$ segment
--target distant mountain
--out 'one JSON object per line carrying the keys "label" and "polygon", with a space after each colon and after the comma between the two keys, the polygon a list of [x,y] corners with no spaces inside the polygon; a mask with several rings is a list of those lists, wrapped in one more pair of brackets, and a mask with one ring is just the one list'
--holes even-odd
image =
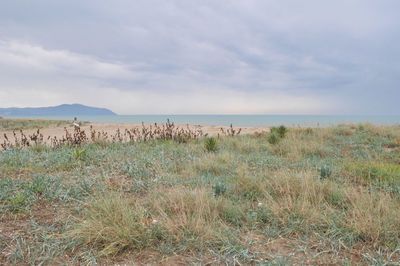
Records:
{"label": "distant mountain", "polygon": [[61,104],[63,105],[48,107],[36,107],[18,108],[14,107],[10,108],[0,108],[0,115],[6,117],[32,117],[39,116],[37,117],[56,116],[78,116],[109,115],[115,115],[117,114],[108,109],[103,108],[91,107],[79,104]]}

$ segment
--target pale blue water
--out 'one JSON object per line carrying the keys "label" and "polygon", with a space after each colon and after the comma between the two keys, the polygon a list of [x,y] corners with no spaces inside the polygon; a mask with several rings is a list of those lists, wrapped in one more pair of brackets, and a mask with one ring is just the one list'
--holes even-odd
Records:
{"label": "pale blue water", "polygon": [[[234,126],[276,126],[280,125],[293,126],[328,126],[333,125],[354,123],[356,124],[369,122],[378,125],[400,125],[400,115],[314,115],[118,115],[114,116],[82,116],[78,117],[79,121],[101,122],[108,123],[133,123],[137,124],[142,122],[147,123],[165,123],[168,118],[177,124],[210,125],[230,126],[231,122]],[[74,117],[45,117],[48,118],[71,120]]]}

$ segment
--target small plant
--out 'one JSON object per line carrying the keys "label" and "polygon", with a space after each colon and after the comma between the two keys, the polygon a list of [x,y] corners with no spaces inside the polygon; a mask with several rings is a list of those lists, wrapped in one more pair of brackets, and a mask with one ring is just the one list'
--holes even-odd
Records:
{"label": "small plant", "polygon": [[224,194],[225,194],[226,190],[226,186],[222,183],[217,183],[214,187],[214,193],[216,197],[218,197]]}
{"label": "small plant", "polygon": [[274,145],[278,143],[280,139],[276,133],[272,132],[271,132],[268,137],[268,139],[267,139],[270,144]]}
{"label": "small plant", "polygon": [[214,137],[210,137],[205,140],[205,149],[209,152],[216,152],[218,149],[217,141]]}
{"label": "small plant", "polygon": [[284,125],[282,125],[278,128],[277,132],[281,138],[284,138],[288,130],[287,129]]}
{"label": "small plant", "polygon": [[280,138],[284,138],[288,130],[284,125],[282,125],[278,127],[272,127],[271,129],[271,133],[273,133],[277,134]]}
{"label": "small plant", "polygon": [[73,155],[75,159],[81,161],[79,160],[83,160],[87,153],[88,152],[84,149],[81,149],[77,148],[73,150]]}
{"label": "small plant", "polygon": [[33,194],[40,195],[44,194],[46,190],[48,187],[46,183],[44,178],[39,176],[35,176],[27,188],[27,190]]}
{"label": "small plant", "polygon": [[20,192],[10,199],[9,206],[10,210],[13,211],[20,211],[24,209],[28,204],[28,200],[27,196],[23,193]]}
{"label": "small plant", "polygon": [[330,167],[328,166],[324,166],[320,168],[320,178],[322,179],[326,179],[330,177],[332,173],[332,171]]}
{"label": "small plant", "polygon": [[228,129],[224,130],[225,129],[221,127],[220,130],[222,134],[226,136],[230,136],[232,137],[240,134],[240,133],[242,129],[241,128],[237,129],[234,129],[232,124],[230,124],[230,127]]}

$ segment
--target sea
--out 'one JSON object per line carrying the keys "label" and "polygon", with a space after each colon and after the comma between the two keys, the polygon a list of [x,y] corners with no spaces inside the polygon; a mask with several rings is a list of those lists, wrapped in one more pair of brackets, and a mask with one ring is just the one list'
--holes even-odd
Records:
{"label": "sea", "polygon": [[[230,125],[242,127],[265,126],[277,126],[282,125],[294,127],[307,127],[332,126],[342,124],[349,124],[372,123],[376,125],[400,125],[400,115],[219,115],[214,115],[124,115],[102,116],[79,116],[77,121],[84,121],[104,123],[125,123],[129,124],[150,123],[165,123],[168,119],[172,122],[179,124],[206,125],[228,126]],[[45,118],[69,120],[73,120],[73,117],[57,116],[53,117],[40,117]]]}

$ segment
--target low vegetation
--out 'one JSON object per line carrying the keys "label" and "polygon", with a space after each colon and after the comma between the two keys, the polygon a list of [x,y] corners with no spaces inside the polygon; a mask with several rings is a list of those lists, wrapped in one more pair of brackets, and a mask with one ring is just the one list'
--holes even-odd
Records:
{"label": "low vegetation", "polygon": [[[4,133],[4,143],[0,143],[0,147],[4,150],[16,148],[21,148],[33,146],[48,146],[55,148],[63,146],[74,147],[79,147],[85,144],[92,143],[106,145],[110,143],[139,142],[143,142],[155,140],[172,140],[180,143],[184,143],[191,139],[194,139],[208,135],[203,133],[201,129],[194,130],[189,127],[189,125],[185,128],[177,126],[168,120],[167,123],[161,125],[157,124],[145,126],[142,122],[142,127],[140,128],[125,129],[122,133],[119,127],[113,135],[106,131],[96,131],[91,125],[88,133],[78,125],[74,125],[72,130],[64,126],[64,133],[61,137],[53,136],[48,136],[46,140],[40,130],[40,129],[31,134],[26,134],[22,129],[17,132],[13,129],[11,137]],[[229,129],[233,130],[232,125]],[[222,130],[223,133],[228,134]]]}
{"label": "low vegetation", "polygon": [[205,149],[209,152],[216,152],[218,150],[218,146],[217,141],[214,137],[209,137],[211,138],[206,138],[204,143],[205,145]]}
{"label": "low vegetation", "polygon": [[247,264],[400,264],[400,127],[380,127],[369,124],[320,128],[277,128],[268,133],[241,135],[231,131],[214,138],[204,136],[160,137],[130,141],[117,141],[96,139],[73,145],[50,145],[40,144],[21,147],[11,146],[0,152],[0,264],[128,264]]}
{"label": "low vegetation", "polygon": [[57,120],[35,119],[22,119],[24,118],[19,119],[3,118],[0,115],[0,131],[7,131],[31,129],[39,129],[43,128],[54,127],[65,126],[71,124],[71,122],[64,120]]}

